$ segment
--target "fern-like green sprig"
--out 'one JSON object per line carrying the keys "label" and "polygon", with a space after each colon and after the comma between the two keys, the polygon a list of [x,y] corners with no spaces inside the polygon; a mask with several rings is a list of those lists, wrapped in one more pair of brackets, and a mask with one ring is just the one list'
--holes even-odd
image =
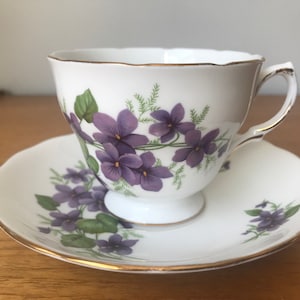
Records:
{"label": "fern-like green sprig", "polygon": [[52,168],[50,168],[50,172],[52,173],[52,177],[51,175],[50,179],[53,184],[67,184],[68,182],[68,180],[64,180],[66,179],[60,174]]}
{"label": "fern-like green sprig", "polygon": [[147,100],[147,104],[151,112],[155,111],[156,110],[160,109],[160,107],[156,105],[159,96],[159,92],[160,88],[158,84],[156,83],[155,83],[152,89],[151,95],[150,96]]}
{"label": "fern-like green sprig", "polygon": [[195,109],[191,109],[190,114],[191,119],[193,123],[197,126],[201,124],[206,117],[210,109],[211,108],[207,105],[206,105],[201,112],[202,113],[198,113]]}
{"label": "fern-like green sprig", "polygon": [[138,118],[139,123],[149,123],[153,121],[153,119],[149,116],[145,115],[146,113],[150,113],[154,111],[159,110],[160,108],[157,104],[158,99],[159,95],[159,91],[160,87],[157,83],[155,83],[152,89],[150,96],[146,99],[145,97],[138,93],[134,94],[134,98],[137,103],[137,108],[134,104],[134,100],[127,100],[126,103],[127,108],[134,114],[136,115],[136,109],[138,113],[137,119]]}
{"label": "fern-like green sprig", "polygon": [[135,111],[133,103],[131,100],[126,100],[126,105],[128,110],[129,109],[134,115],[135,113]]}
{"label": "fern-like green sprig", "polygon": [[127,196],[137,196],[132,192],[130,190],[130,185],[123,179],[119,179],[119,180],[113,183],[114,190],[118,192],[122,193]]}
{"label": "fern-like green sprig", "polygon": [[179,190],[180,189],[182,185],[182,181],[185,176],[184,171],[184,165],[181,165],[177,170],[176,168],[177,164],[178,163],[174,162],[169,166],[169,170],[173,173],[173,185],[175,185],[177,190]]}

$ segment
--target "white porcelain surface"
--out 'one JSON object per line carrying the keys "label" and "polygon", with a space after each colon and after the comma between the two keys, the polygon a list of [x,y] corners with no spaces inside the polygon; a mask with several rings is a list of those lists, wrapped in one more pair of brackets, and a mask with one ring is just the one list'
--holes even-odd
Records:
{"label": "white porcelain surface", "polygon": [[[96,212],[88,211],[87,205],[72,202],[56,203],[58,207],[49,205],[58,191],[54,186],[62,179],[61,174],[69,174],[66,168],[83,168],[83,158],[75,137],[71,135],[51,139],[15,155],[0,168],[0,224],[5,231],[19,242],[39,252],[68,262],[99,269],[126,272],[146,272],[150,273],[179,272],[206,270],[235,265],[261,257],[283,248],[291,243],[299,236],[300,224],[299,212],[300,202],[300,161],[298,157],[266,142],[252,143],[234,152],[225,168],[204,191],[206,206],[201,214],[190,221],[175,225],[157,226],[130,226],[119,222],[102,208]],[[75,222],[80,229],[67,227],[65,231],[59,224],[49,225],[50,221],[56,219],[57,213],[66,214],[79,208],[83,211],[82,219]],[[69,178],[60,184],[74,188],[82,184],[81,179],[74,184]],[[274,222],[261,224],[259,213],[265,216],[269,213]],[[100,185],[95,179],[86,189],[91,191],[93,186],[99,189]],[[97,227],[98,233],[87,233]],[[266,229],[258,232],[258,224]],[[77,247],[70,247],[70,243],[77,243]],[[43,205],[38,204],[38,198]]]}
{"label": "white porcelain surface", "polygon": [[[140,223],[163,224],[180,222],[189,219],[200,212],[203,203],[196,202],[191,206],[191,199],[215,178],[227,157],[236,146],[253,139],[260,139],[279,124],[293,105],[296,95],[296,81],[292,64],[288,63],[261,70],[264,57],[241,52],[204,49],[127,48],[123,49],[103,48],[53,52],[49,57],[54,76],[60,106],[81,144],[84,156],[89,167],[113,192],[113,197],[107,197],[107,205],[114,214],[131,222]],[[288,81],[287,96],[280,111],[269,121],[251,128],[238,139],[236,135],[245,119],[252,101],[261,85],[270,77],[280,74]],[[132,214],[130,207],[134,207],[136,213]]]}

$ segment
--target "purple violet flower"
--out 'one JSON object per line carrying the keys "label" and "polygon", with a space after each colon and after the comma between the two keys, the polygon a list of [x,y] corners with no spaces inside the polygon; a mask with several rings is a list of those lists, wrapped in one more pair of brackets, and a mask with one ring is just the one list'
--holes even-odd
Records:
{"label": "purple violet flower", "polygon": [[257,231],[271,231],[275,230],[287,221],[287,219],[284,213],[284,209],[278,209],[273,212],[265,211],[261,211],[258,217],[254,219],[251,220],[251,222],[259,222],[257,226]]}
{"label": "purple violet flower", "polygon": [[80,124],[78,120],[78,119],[74,113],[70,113],[70,117],[66,114],[64,114],[68,122],[73,129],[74,131],[79,136],[85,141],[89,143],[93,144],[94,141],[93,140],[88,134],[82,131]]}
{"label": "purple violet flower", "polygon": [[121,235],[117,234],[113,234],[113,235],[109,237],[108,241],[104,240],[100,240],[96,241],[96,243],[99,247],[102,252],[106,253],[110,253],[114,252],[118,254],[119,255],[128,255],[132,253],[132,251],[131,247],[135,245],[138,241],[139,240],[124,240]]}
{"label": "purple violet flower", "polygon": [[113,181],[117,181],[121,178],[124,178],[130,185],[134,185],[136,181],[136,177],[133,170],[141,167],[142,163],[142,159],[138,155],[130,153],[125,154],[121,155],[116,147],[113,144],[107,143],[103,145],[105,151],[99,151],[101,150],[96,151],[96,156],[101,162],[101,170],[105,177]]}
{"label": "purple violet flower", "polygon": [[73,210],[66,214],[59,212],[50,212],[50,216],[54,218],[55,218],[51,223],[52,226],[56,226],[58,227],[60,226],[65,230],[69,232],[74,231],[76,228],[76,223],[80,218],[80,211],[78,210]]}
{"label": "purple violet flower", "polygon": [[168,178],[173,176],[173,175],[169,170],[167,167],[159,166],[152,166],[154,165],[156,160],[152,152],[147,152],[140,155],[140,156],[142,160],[143,164],[136,172],[137,184],[140,184],[143,189],[148,191],[152,191],[156,192],[160,190],[163,186],[161,178]]}
{"label": "purple violet flower", "polygon": [[174,138],[176,132],[180,133],[185,134],[189,131],[194,129],[196,125],[191,122],[180,122],[183,120],[185,112],[182,104],[178,103],[178,104],[174,106],[170,113],[165,110],[158,110],[151,113],[152,117],[161,122],[150,125],[149,132],[153,135],[160,137],[161,143],[166,143]]}
{"label": "purple violet flower", "polygon": [[73,208],[78,207],[80,204],[79,200],[88,199],[92,198],[92,197],[91,193],[86,191],[85,187],[81,186],[78,186],[74,188],[73,189],[66,185],[57,185],[55,186],[58,191],[53,197],[53,200],[57,202],[57,203],[61,203],[68,202],[69,206]]}
{"label": "purple violet flower", "polygon": [[102,144],[109,143],[113,144],[118,150],[119,154],[131,153],[135,153],[135,148],[139,146],[144,145],[148,143],[148,139],[146,136],[132,133],[138,126],[138,121],[136,117],[127,109],[120,111],[117,117],[117,121],[108,115],[100,112],[94,114],[93,119],[94,124],[101,132],[94,133],[93,135],[96,140]]}
{"label": "purple violet flower", "polygon": [[90,175],[93,173],[88,169],[83,169],[79,171],[75,170],[76,169],[67,168],[67,174],[66,174],[62,177],[67,180],[72,180],[70,181],[76,184],[82,182],[87,182],[88,180],[88,176],[86,175]]}
{"label": "purple violet flower", "polygon": [[80,199],[78,203],[87,205],[87,210],[90,211],[94,212],[96,211],[109,212],[104,203],[104,199],[106,194],[108,190],[103,186],[98,186],[93,188],[93,192],[91,193],[92,197],[90,198]]}
{"label": "purple violet flower", "polygon": [[188,165],[193,168],[201,163],[203,159],[205,154],[213,154],[217,149],[217,147],[213,140],[219,135],[219,129],[216,129],[209,132],[202,137],[200,130],[192,130],[187,132],[185,136],[185,142],[189,147],[177,150],[173,158],[173,162],[181,162],[185,160]]}

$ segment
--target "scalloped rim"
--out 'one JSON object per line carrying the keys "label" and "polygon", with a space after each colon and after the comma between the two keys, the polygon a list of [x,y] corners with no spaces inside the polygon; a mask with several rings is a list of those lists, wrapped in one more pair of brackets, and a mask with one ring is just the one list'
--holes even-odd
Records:
{"label": "scalloped rim", "polygon": [[[262,63],[266,60],[263,56],[255,54],[251,54],[246,52],[226,50],[205,49],[195,48],[87,48],[85,49],[61,50],[55,51],[48,55],[48,59],[63,62],[86,63],[96,64],[132,66],[139,67],[159,67],[171,67],[194,66],[226,66],[239,64],[252,63]],[[132,63],[123,61],[113,60],[109,61],[93,60],[66,58],[62,57],[67,54],[75,54],[81,52],[94,52],[96,51],[116,52],[135,51],[143,52],[150,51],[161,51],[164,55],[170,52],[179,51],[183,52],[186,51],[202,51],[215,53],[220,54],[229,53],[232,55],[239,55],[248,56],[248,59],[244,59],[232,60],[227,62],[221,63],[217,63],[209,61],[201,62],[196,61],[191,63],[158,63],[154,61],[145,63]]]}

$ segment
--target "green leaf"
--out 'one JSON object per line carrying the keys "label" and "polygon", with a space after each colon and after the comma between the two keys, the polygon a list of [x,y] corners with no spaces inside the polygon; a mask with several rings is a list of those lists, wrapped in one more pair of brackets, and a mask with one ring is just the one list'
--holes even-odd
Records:
{"label": "green leaf", "polygon": [[96,159],[90,155],[88,155],[88,157],[86,159],[88,167],[96,174],[99,172],[99,165]]}
{"label": "green leaf", "polygon": [[96,219],[82,219],[78,221],[77,222],[77,227],[83,231],[87,233],[95,234],[100,233],[108,232],[115,233],[117,232],[117,228],[118,220],[115,218],[109,215],[102,213],[101,213],[96,216]]}
{"label": "green leaf", "polygon": [[255,209],[251,210],[247,210],[244,212],[250,216],[259,216],[262,210],[260,209]]}
{"label": "green leaf", "polygon": [[104,224],[109,226],[113,224],[113,225],[117,225],[119,221],[118,220],[117,218],[107,214],[103,213],[100,213],[96,215],[96,220],[100,221]]}
{"label": "green leaf", "polygon": [[294,215],[299,211],[300,207],[300,205],[295,205],[297,206],[290,207],[285,213],[285,217],[288,218],[289,218]]}
{"label": "green leaf", "polygon": [[101,233],[105,232],[103,224],[94,219],[82,219],[77,222],[77,227],[87,233],[93,233],[91,234]]}
{"label": "green leaf", "polygon": [[86,122],[91,123],[93,120],[93,114],[97,112],[98,112],[98,107],[96,102],[90,90],[88,89],[82,94],[77,96],[75,101],[74,108],[75,112],[77,116],[80,120],[86,120]]}
{"label": "green leaf", "polygon": [[79,234],[67,234],[61,236],[61,242],[64,246],[68,247],[83,248],[93,248],[96,244],[94,240],[83,235]]}
{"label": "green leaf", "polygon": [[36,194],[35,196],[39,205],[43,208],[47,210],[52,211],[56,210],[59,205],[59,203],[55,202],[51,197],[43,195],[40,195]]}

